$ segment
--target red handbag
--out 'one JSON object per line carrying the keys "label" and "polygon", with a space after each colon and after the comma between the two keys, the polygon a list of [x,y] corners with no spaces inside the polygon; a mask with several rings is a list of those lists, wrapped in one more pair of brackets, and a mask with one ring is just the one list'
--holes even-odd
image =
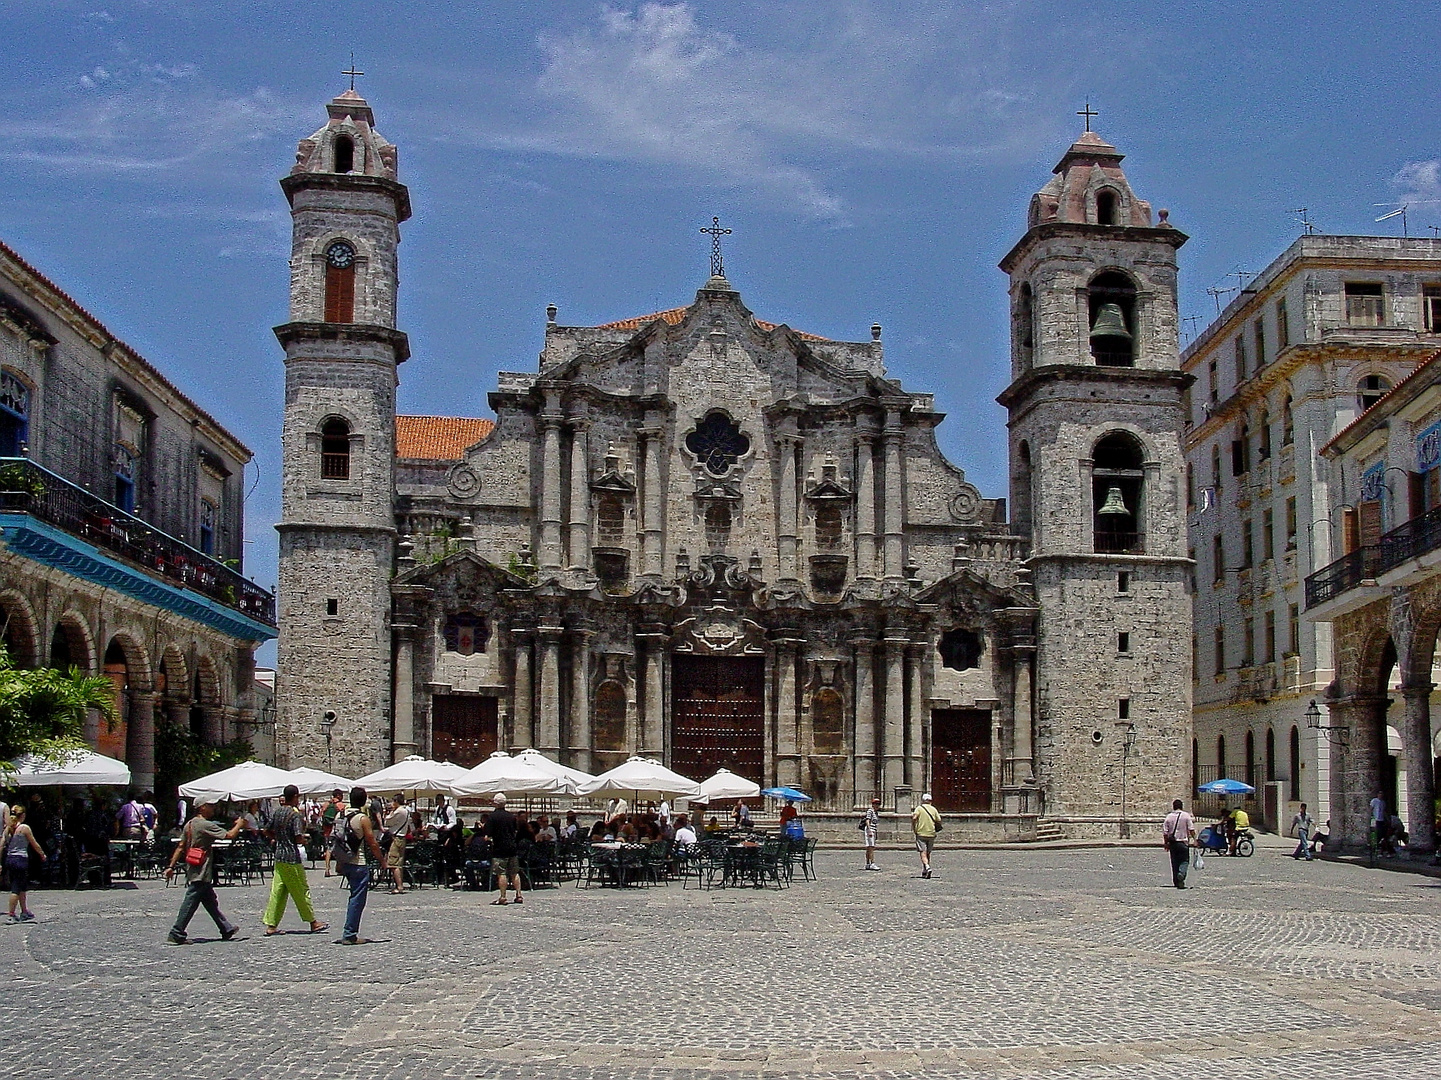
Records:
{"label": "red handbag", "polygon": [[186,828],[184,838],[186,844],[185,859],[186,864],[190,866],[199,866],[204,863],[208,855],[207,849],[189,845],[190,830]]}

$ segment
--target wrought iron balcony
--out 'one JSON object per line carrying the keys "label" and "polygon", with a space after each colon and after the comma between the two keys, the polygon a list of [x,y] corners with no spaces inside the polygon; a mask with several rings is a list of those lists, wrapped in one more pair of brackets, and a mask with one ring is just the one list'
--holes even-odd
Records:
{"label": "wrought iron balcony", "polygon": [[1343,556],[1306,579],[1306,604],[1309,609],[1329,601],[1366,581],[1370,581],[1412,559],[1441,547],[1441,507],[1438,507],[1381,536],[1377,544],[1364,546]]}
{"label": "wrought iron balcony", "polygon": [[[0,516],[24,515],[53,527],[171,586],[193,591],[271,629],[275,626],[275,597],[222,563],[26,458],[0,458]],[[273,628],[263,636],[273,636]]]}

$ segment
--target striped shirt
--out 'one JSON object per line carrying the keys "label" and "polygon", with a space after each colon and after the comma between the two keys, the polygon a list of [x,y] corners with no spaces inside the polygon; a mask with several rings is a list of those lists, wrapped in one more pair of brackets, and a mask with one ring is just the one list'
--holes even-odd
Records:
{"label": "striped shirt", "polygon": [[301,864],[301,859],[296,841],[304,835],[304,826],[301,814],[291,806],[281,805],[271,815],[269,827],[275,843],[274,861],[293,864]]}

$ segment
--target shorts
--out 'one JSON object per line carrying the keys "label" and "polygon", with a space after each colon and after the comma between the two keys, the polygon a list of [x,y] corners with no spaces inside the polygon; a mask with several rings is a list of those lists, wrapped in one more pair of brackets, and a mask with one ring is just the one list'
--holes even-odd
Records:
{"label": "shorts", "polygon": [[877,846],[878,834],[878,830],[869,828],[864,830],[864,847],[873,847]]}
{"label": "shorts", "polygon": [[517,855],[503,856],[497,855],[492,858],[493,873],[503,876],[518,876],[520,872],[519,859]]}
{"label": "shorts", "polygon": [[21,894],[29,891],[29,867],[28,860],[25,865],[21,866],[16,863],[5,862],[5,873],[9,883],[9,892],[13,894]]}
{"label": "shorts", "polygon": [[918,851],[922,851],[929,856],[933,851],[936,837],[934,835],[926,836],[916,835],[916,846]]}
{"label": "shorts", "polygon": [[402,836],[394,836],[391,841],[388,851],[388,862],[391,867],[398,868],[403,867],[406,839]]}

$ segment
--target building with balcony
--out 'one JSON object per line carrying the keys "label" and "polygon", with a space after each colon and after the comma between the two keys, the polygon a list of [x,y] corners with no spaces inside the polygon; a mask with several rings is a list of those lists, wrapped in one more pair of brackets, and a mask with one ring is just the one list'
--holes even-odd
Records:
{"label": "building with balcony", "polygon": [[100,752],[128,761],[137,788],[153,784],[155,739],[167,724],[179,725],[215,744],[254,733],[254,648],[275,635],[274,598],[243,576],[243,469],[252,456],[244,445],[155,368],[14,251],[0,243],[0,619],[5,647],[19,666],[70,668],[108,676],[116,686],[120,718],[113,730],[97,723],[87,735]]}
{"label": "building with balcony", "polygon": [[1330,499],[1341,511],[1341,555],[1306,580],[1306,619],[1331,631],[1336,676],[1321,700],[1329,712],[1330,800],[1333,833],[1346,847],[1363,848],[1368,838],[1370,801],[1377,792],[1407,825],[1412,851],[1434,851],[1436,745],[1430,718],[1436,701],[1435,646],[1441,619],[1441,353],[1437,353],[1322,448]]}
{"label": "building with balcony", "polygon": [[1183,367],[1195,377],[1188,403],[1186,495],[1195,580],[1193,781],[1200,783],[1226,774],[1258,787],[1258,806],[1269,826],[1286,825],[1300,801],[1325,808],[1329,797],[1330,748],[1322,731],[1306,726],[1306,708],[1332,681],[1335,666],[1330,626],[1304,618],[1304,580],[1332,560],[1347,524],[1350,501],[1335,493],[1317,456],[1318,451],[1441,346],[1441,242],[1435,239],[1305,235],[1253,279],[1183,354]]}

